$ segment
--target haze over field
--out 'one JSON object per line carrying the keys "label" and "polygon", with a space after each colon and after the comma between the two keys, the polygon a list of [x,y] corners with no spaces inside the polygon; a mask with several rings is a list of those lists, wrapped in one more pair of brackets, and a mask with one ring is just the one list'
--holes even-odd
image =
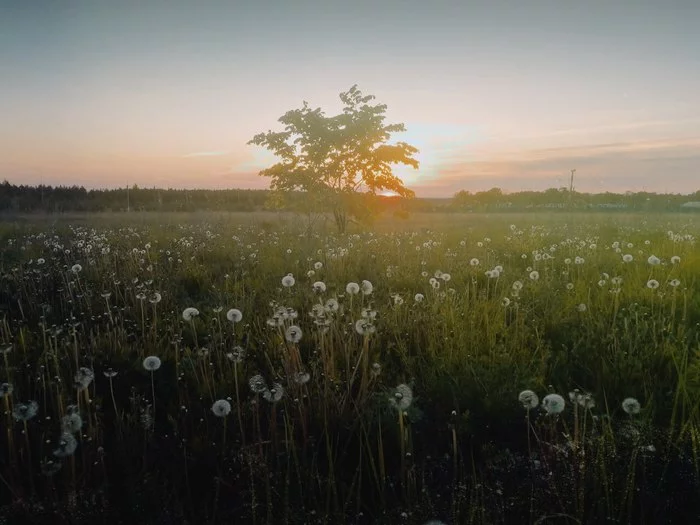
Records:
{"label": "haze over field", "polygon": [[577,189],[584,191],[620,191],[695,192],[700,185],[700,12],[698,0],[649,1],[596,0],[586,1],[381,1],[379,8],[369,1],[200,1],[162,0],[109,2],[0,0],[0,178],[14,183],[116,187],[134,183],[142,186],[222,188],[265,188],[269,182],[256,174],[274,160],[260,149],[245,144],[257,132],[281,128],[276,119],[306,100],[332,114],[340,109],[338,94],[355,84],[388,105],[388,120],[406,123],[407,133],[395,136],[420,148],[421,169],[401,168],[395,170],[420,197],[447,197],[462,189],[477,191],[496,186],[513,191],[567,185],[569,169],[577,168]]}

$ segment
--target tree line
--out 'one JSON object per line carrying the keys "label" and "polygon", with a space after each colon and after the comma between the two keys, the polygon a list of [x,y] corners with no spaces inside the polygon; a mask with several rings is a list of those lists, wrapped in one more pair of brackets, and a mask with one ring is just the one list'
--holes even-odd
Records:
{"label": "tree line", "polygon": [[[204,211],[248,212],[268,210],[309,211],[309,200],[304,191],[284,192],[284,199],[279,192],[267,190],[229,189],[214,190],[200,189],[195,190],[144,188],[133,186],[129,188],[88,190],[81,186],[17,185],[4,181],[0,186],[0,212],[11,213],[119,212],[134,211],[166,211],[171,212]],[[682,205],[689,202],[700,202],[700,190],[691,194],[660,194],[648,192],[606,193],[583,193],[554,188],[543,191],[527,191],[504,193],[499,187],[479,192],[459,191],[452,198],[436,199],[389,197],[367,194],[356,194],[356,206],[362,207],[365,213],[379,213],[386,212],[402,215],[423,212],[492,212],[558,210],[680,211],[684,209]],[[689,207],[690,211],[700,209]]]}

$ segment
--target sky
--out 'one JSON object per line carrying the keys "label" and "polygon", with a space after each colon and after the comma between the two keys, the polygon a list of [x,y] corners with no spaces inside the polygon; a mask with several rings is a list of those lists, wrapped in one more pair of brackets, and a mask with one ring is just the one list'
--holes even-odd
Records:
{"label": "sky", "polygon": [[338,94],[354,85],[388,106],[387,122],[404,122],[407,132],[393,136],[419,148],[420,169],[400,166],[394,170],[419,197],[449,197],[459,190],[480,191],[499,186],[506,191],[535,190],[568,185],[570,169],[576,169],[575,189],[591,192],[618,191],[695,192],[700,185],[700,0],[430,0],[188,0],[0,0],[0,178],[19,184],[81,185],[90,188],[138,186],[173,188],[266,188],[270,181],[257,173],[276,161],[267,151],[245,144],[258,132],[283,129],[277,118],[306,101],[332,115],[342,109]]}

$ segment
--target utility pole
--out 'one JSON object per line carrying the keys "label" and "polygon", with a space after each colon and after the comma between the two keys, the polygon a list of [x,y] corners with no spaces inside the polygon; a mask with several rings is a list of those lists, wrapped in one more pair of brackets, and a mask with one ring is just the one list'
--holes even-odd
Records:
{"label": "utility pole", "polygon": [[571,170],[570,187],[569,189],[570,195],[573,193],[574,188],[573,183],[574,185],[574,177],[576,170],[577,169],[573,169]]}
{"label": "utility pole", "polygon": [[573,192],[574,190],[574,177],[576,170],[577,169],[571,169],[570,185],[569,190],[569,203],[571,206]]}

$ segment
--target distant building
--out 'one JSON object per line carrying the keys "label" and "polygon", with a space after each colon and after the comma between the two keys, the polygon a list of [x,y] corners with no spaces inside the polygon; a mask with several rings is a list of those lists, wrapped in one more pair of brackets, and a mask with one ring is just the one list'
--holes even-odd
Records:
{"label": "distant building", "polygon": [[700,201],[690,201],[681,205],[681,208],[688,209],[700,209]]}

